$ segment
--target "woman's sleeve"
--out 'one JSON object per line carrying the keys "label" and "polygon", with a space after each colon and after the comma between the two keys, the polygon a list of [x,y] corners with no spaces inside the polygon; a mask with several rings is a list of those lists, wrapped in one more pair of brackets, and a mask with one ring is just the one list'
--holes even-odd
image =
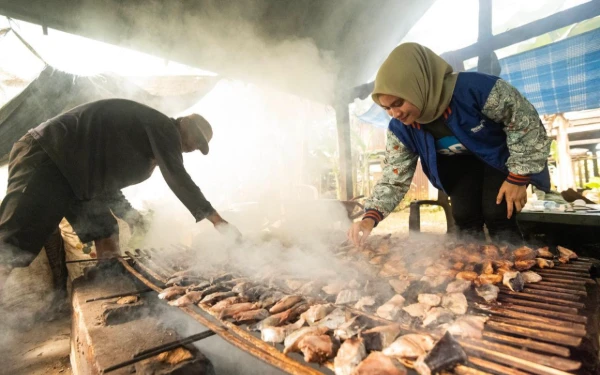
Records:
{"label": "woman's sleeve", "polygon": [[508,182],[518,185],[526,185],[529,181],[529,175],[540,172],[544,169],[550,150],[550,140],[535,108],[517,89],[502,79],[498,79],[492,89],[482,110],[483,114],[495,122],[502,123],[507,136],[507,144],[510,155],[507,161],[506,165],[510,173],[507,179]]}
{"label": "woman's sleeve", "polygon": [[417,165],[418,155],[405,147],[397,137],[392,132],[388,130],[387,134],[386,155],[384,162],[383,175],[379,182],[375,186],[372,196],[365,201],[365,214],[363,219],[370,218],[375,221],[375,226],[393,211],[403,198],[408,191]]}

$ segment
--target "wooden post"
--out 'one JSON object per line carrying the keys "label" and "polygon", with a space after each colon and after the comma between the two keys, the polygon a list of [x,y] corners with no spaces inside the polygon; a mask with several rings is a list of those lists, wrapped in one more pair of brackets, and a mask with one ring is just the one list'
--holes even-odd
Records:
{"label": "wooden post", "polygon": [[341,98],[337,103],[335,107],[336,113],[340,167],[339,183],[341,200],[348,200],[354,196],[352,174],[352,161],[351,138],[349,115],[349,101],[345,100],[346,96],[341,94]]}
{"label": "wooden post", "polygon": [[556,140],[558,148],[557,165],[559,177],[557,183],[557,191],[563,191],[575,187],[575,181],[572,162],[570,152],[569,140],[567,130],[570,125],[568,120],[561,114],[557,114],[552,122],[552,127],[557,129],[557,136]]}

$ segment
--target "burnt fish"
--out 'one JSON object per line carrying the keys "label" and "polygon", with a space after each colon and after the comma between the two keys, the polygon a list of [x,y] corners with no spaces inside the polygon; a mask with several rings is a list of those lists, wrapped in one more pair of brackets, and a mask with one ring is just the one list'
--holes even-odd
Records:
{"label": "burnt fish", "polygon": [[465,363],[467,360],[467,355],[460,345],[449,332],[446,332],[442,338],[438,341],[428,354],[418,358],[414,365],[416,370],[422,375],[427,375],[440,373],[443,371],[448,370],[459,364]]}
{"label": "burnt fish", "polygon": [[227,291],[225,292],[218,292],[207,295],[200,301],[201,304],[205,304],[209,305],[214,304],[226,298],[237,296],[235,292]]}

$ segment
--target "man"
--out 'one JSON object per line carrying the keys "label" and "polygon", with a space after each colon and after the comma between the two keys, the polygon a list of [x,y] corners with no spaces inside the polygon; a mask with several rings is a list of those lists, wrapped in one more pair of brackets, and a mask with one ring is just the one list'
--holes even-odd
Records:
{"label": "man", "polygon": [[63,216],[73,223],[87,223],[85,238],[94,240],[99,259],[109,257],[119,253],[116,221],[111,213],[113,198],[121,196],[120,189],[147,180],[157,165],[169,187],[192,214],[197,222],[206,218],[222,233],[229,233],[239,238],[242,234],[218,214],[184,169],[182,153],[200,150],[205,156],[209,151],[209,143],[213,134],[210,124],[201,116],[196,114],[174,119],[142,104],[122,99],[106,99],[82,105],[45,122],[31,130],[14,145],[9,158],[9,174],[7,194],[0,206],[0,293],[11,268],[28,266],[41,250],[46,238],[55,231]]}

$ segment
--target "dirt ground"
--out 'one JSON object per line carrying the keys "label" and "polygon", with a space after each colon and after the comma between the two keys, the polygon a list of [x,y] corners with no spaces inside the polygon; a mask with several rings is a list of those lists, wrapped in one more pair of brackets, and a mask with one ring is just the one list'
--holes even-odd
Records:
{"label": "dirt ground", "polygon": [[71,326],[70,325],[70,314],[65,314],[61,318],[51,322],[38,322],[27,327],[15,328],[12,323],[10,328],[0,325],[1,336],[0,341],[0,349],[2,353],[0,357],[0,374],[13,375],[72,375],[69,359]]}

